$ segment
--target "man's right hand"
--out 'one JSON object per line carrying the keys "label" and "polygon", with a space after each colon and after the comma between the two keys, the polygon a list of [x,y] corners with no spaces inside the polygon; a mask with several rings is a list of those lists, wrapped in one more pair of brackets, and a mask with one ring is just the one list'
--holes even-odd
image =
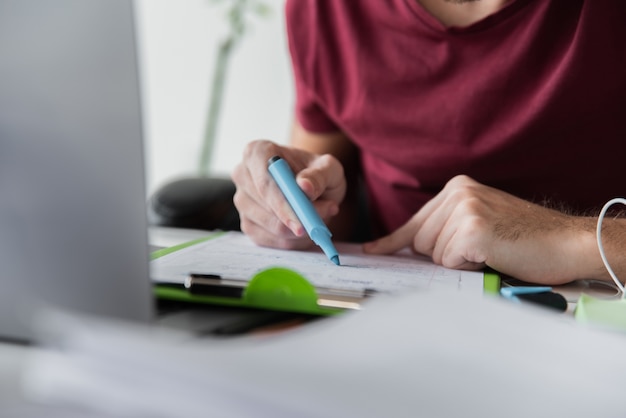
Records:
{"label": "man's right hand", "polygon": [[322,219],[326,222],[339,212],[339,207],[345,196],[346,190],[346,181],[342,165],[336,158],[329,154],[319,155],[296,148],[281,146],[268,140],[257,140],[248,144],[244,152],[243,160],[238,164],[233,172],[232,177],[237,189],[234,198],[234,203],[239,212],[241,221],[241,228],[257,245],[286,249],[304,249],[314,245],[302,225],[268,172],[268,160],[274,156],[279,156],[287,162],[295,174],[297,183],[309,198]]}

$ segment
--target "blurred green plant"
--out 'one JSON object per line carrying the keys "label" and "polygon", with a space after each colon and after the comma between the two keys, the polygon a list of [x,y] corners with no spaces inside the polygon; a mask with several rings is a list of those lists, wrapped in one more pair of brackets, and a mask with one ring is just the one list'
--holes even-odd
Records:
{"label": "blurred green plant", "polygon": [[198,172],[200,176],[208,176],[210,172],[211,161],[215,142],[215,137],[222,106],[224,89],[229,61],[234,50],[250,27],[251,17],[268,17],[271,12],[270,6],[258,0],[208,0],[212,4],[221,4],[226,6],[225,16],[228,24],[228,31],[226,35],[220,42],[216,55],[213,76],[210,86],[210,96],[201,149],[198,165]]}

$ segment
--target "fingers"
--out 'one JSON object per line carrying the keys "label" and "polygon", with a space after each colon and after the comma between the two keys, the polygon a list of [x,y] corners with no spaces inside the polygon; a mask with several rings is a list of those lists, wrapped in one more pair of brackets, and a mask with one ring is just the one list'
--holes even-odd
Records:
{"label": "fingers", "polygon": [[393,233],[374,242],[365,244],[364,251],[369,253],[390,254],[407,247],[418,253],[431,256],[434,262],[449,268],[476,270],[485,267],[486,256],[483,243],[487,228],[481,213],[484,213],[482,195],[486,191],[481,189],[481,185],[466,176],[459,176],[450,181],[438,195],[430,201],[405,224]]}
{"label": "fingers", "polygon": [[375,241],[369,242],[364,244],[363,247],[364,252],[372,254],[392,254],[404,248],[411,246],[416,230],[420,227],[414,223],[416,222],[411,222],[413,219],[392,233]]}
{"label": "fingers", "polygon": [[291,250],[299,250],[306,249],[312,246],[312,240],[307,236],[297,237],[289,230],[286,227],[282,226],[287,232],[283,234],[277,234],[275,230],[265,224],[252,222],[249,218],[242,219],[241,228],[243,232],[253,240],[256,244],[261,246]]}
{"label": "fingers", "polygon": [[242,225],[242,229],[251,224],[258,225],[268,231],[272,231],[276,235],[283,236],[294,235],[289,227],[284,224],[274,213],[265,201],[254,196],[242,188],[238,188],[234,197],[234,202],[240,213]]}
{"label": "fingers", "polygon": [[483,230],[477,225],[483,221],[476,217],[474,220],[466,218],[463,223],[457,224],[456,214],[451,217],[443,228],[434,248],[432,256],[434,262],[448,268],[470,270],[483,269],[486,265],[486,257],[481,240],[484,237]]}
{"label": "fingers", "polygon": [[[254,183],[250,189],[252,196],[258,204],[266,209],[267,213],[257,215],[266,219],[259,219],[262,225],[266,225],[266,221],[271,223],[275,220],[267,217],[275,217],[295,235],[299,237],[305,234],[304,228],[295,214],[283,196],[275,182],[268,173],[268,162],[270,158],[277,155],[283,158],[288,162],[292,159],[288,157],[288,150],[273,143],[266,141],[261,141],[256,147],[252,146],[246,149],[251,151],[244,156],[245,161],[249,161],[249,175]],[[252,217],[257,214],[251,213]]]}
{"label": "fingers", "polygon": [[342,165],[336,159],[329,155],[323,155],[315,159],[309,165],[301,170],[297,176],[297,182],[302,189],[313,202],[322,198],[338,205],[343,200],[346,190],[346,186],[345,177]]}
{"label": "fingers", "polygon": [[303,190],[313,201],[314,207],[323,219],[327,219],[337,214],[341,202],[345,194],[346,185],[342,165],[331,156],[319,156],[297,149],[280,146],[269,141],[254,141],[246,147],[243,160],[233,171],[232,177],[237,187],[234,202],[240,214],[242,231],[252,238],[259,245],[290,249],[303,248],[312,245],[301,223],[267,170],[267,163],[270,158],[277,155],[284,159],[297,175],[297,182]]}
{"label": "fingers", "polygon": [[[365,252],[376,254],[390,254],[398,251],[403,248],[407,247],[411,248],[414,252],[430,256],[432,255],[439,235],[445,219],[447,215],[444,204],[447,195],[445,189],[428,202],[405,224],[388,236],[379,239],[373,242],[367,243],[363,247]],[[444,211],[440,210],[444,205]]]}
{"label": "fingers", "polygon": [[232,178],[237,188],[234,198],[234,202],[240,214],[242,231],[249,235],[259,244],[269,245],[271,235],[279,242],[276,246],[284,247],[289,246],[283,241],[289,238],[304,236],[304,229],[291,209],[267,171],[267,162],[273,155],[282,155],[283,148],[269,141],[254,141],[246,147],[243,160],[233,171]]}

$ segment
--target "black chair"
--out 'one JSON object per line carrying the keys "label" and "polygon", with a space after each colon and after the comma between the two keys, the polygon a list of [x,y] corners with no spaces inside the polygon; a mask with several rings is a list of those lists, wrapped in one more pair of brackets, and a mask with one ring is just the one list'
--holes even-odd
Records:
{"label": "black chair", "polygon": [[193,177],[174,180],[160,187],[150,198],[148,204],[148,217],[150,225],[192,229],[213,230],[240,230],[240,222],[238,213],[233,202],[233,197],[236,189],[234,184],[230,178],[212,177]]}

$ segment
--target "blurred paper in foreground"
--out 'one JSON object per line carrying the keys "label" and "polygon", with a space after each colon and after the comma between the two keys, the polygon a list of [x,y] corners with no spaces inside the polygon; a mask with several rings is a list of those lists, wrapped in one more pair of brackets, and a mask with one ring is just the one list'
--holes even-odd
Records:
{"label": "blurred paper in foreground", "polygon": [[441,416],[526,417],[550,414],[571,417],[624,417],[623,391],[626,386],[626,336],[596,331],[578,325],[572,318],[528,306],[515,305],[497,299],[468,297],[462,293],[426,291],[403,296],[376,298],[364,311],[341,314],[277,336],[215,341],[191,339],[188,335],[112,323],[84,321],[53,316],[45,326],[50,335],[50,348],[35,358],[24,376],[25,393],[41,402],[78,404],[119,416],[182,417],[389,417]]}

